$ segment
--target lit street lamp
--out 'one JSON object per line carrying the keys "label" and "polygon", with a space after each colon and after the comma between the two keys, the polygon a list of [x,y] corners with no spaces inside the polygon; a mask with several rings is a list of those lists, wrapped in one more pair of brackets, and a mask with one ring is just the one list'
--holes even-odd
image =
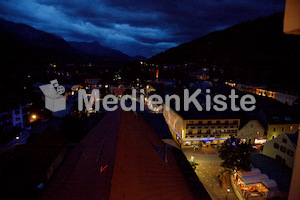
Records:
{"label": "lit street lamp", "polygon": [[230,188],[227,188],[227,192],[226,199],[227,200],[229,192],[230,192]]}
{"label": "lit street lamp", "polygon": [[30,123],[31,123],[37,120],[37,115],[33,114],[32,114],[30,118]]}

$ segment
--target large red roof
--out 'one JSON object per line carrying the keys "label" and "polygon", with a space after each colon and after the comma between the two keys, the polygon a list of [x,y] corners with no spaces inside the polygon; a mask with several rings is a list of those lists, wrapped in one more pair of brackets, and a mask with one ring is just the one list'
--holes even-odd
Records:
{"label": "large red roof", "polygon": [[[165,145],[155,133],[151,126],[141,117],[131,112],[127,112],[119,110],[108,113],[72,151],[61,165],[45,189],[43,199],[78,199],[82,200],[87,199],[113,199],[117,200],[124,199],[151,199],[155,200],[160,199],[197,199],[195,195],[187,183],[172,153],[171,149],[167,148],[167,162],[165,162],[164,150]],[[160,155],[154,147],[164,149]]]}

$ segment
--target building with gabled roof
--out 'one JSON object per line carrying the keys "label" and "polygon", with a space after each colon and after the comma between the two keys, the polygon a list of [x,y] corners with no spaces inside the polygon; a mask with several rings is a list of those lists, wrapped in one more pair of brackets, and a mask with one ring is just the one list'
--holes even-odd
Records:
{"label": "building with gabled roof", "polygon": [[[58,170],[50,181],[46,186],[42,199],[78,199],[82,200],[87,199],[149,199],[211,199],[195,174],[186,158],[178,160],[179,156],[175,153],[179,150],[175,150],[170,146],[165,144],[154,131],[150,125],[137,113],[123,111],[119,108],[118,110],[108,113],[69,154]],[[184,175],[187,170],[196,176],[188,176]],[[184,169],[182,163],[186,163]]]}
{"label": "building with gabled roof", "polygon": [[263,110],[259,109],[257,111],[249,112],[243,112],[241,116],[240,127],[238,134],[238,138],[239,138],[244,142],[250,143],[258,146],[266,142],[267,140],[267,136],[266,131],[268,124],[264,113]]}
{"label": "building with gabled roof", "polygon": [[300,119],[298,114],[299,110],[295,108],[291,108],[286,106],[282,107],[277,107],[273,106],[265,109],[265,113],[267,118],[268,123],[267,134],[268,139],[270,140],[282,134],[294,134],[299,130],[300,126]]}
{"label": "building with gabled roof", "polygon": [[242,142],[244,142],[257,145],[265,143],[267,140],[267,138],[265,134],[265,130],[264,128],[259,121],[259,120],[252,119],[247,122],[244,122],[243,125],[239,126],[241,127],[238,134],[238,138],[241,139]]}
{"label": "building with gabled roof", "polygon": [[275,159],[291,168],[293,168],[294,164],[295,154],[297,146],[298,137],[298,133],[294,133],[296,134],[283,134],[271,140],[264,144],[262,154],[271,158]]}

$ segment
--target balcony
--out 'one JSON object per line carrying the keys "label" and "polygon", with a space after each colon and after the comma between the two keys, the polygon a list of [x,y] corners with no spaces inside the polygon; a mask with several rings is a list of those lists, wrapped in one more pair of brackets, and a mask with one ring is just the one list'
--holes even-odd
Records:
{"label": "balcony", "polygon": [[218,129],[222,130],[231,129],[238,129],[238,124],[236,123],[234,124],[188,124],[186,125],[186,129],[212,129],[216,130]]}
{"label": "balcony", "polygon": [[223,133],[211,134],[203,133],[205,134],[188,134],[187,133],[186,138],[190,139],[197,138],[223,138],[233,136],[237,136],[237,133],[235,132],[227,132],[229,133],[224,132]]}

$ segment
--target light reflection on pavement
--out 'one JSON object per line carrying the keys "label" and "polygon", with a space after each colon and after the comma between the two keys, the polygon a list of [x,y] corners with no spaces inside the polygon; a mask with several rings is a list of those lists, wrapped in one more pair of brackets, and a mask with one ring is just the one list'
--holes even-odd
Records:
{"label": "light reflection on pavement", "polygon": [[238,199],[233,191],[232,187],[230,186],[225,189],[222,189],[221,184],[218,178],[218,177],[224,169],[224,168],[220,166],[221,162],[222,162],[218,155],[217,150],[210,147],[203,147],[199,149],[190,148],[188,148],[182,149],[188,160],[191,161],[191,156],[194,156],[194,162],[199,164],[198,165],[196,169],[196,173],[213,200],[225,200],[226,198],[227,192],[227,188],[231,188],[227,198],[229,200],[236,200]]}

